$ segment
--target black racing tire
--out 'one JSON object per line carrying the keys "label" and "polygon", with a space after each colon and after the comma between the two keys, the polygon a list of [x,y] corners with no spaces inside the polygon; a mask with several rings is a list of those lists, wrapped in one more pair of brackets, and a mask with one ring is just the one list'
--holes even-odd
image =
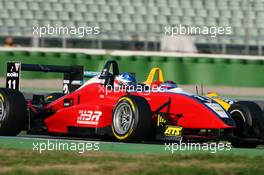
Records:
{"label": "black racing tire", "polygon": [[235,103],[230,107],[228,111],[235,122],[236,123],[236,127],[233,132],[234,136],[237,139],[232,139],[230,140],[233,146],[236,147],[249,148],[253,148],[257,147],[259,143],[255,142],[248,141],[248,138],[259,138],[263,137],[264,129],[264,120],[261,108],[255,103],[250,101],[240,101],[236,103]]}
{"label": "black racing tire", "polygon": [[259,144],[259,142],[251,141],[246,141],[248,140],[241,138],[243,139],[239,138],[234,138],[236,139],[232,139],[232,141],[230,141],[233,147],[238,148],[256,148]]}
{"label": "black racing tire", "polygon": [[65,95],[65,94],[57,92],[53,93],[51,93],[46,96],[44,100],[44,105],[50,104],[52,102],[60,98]]}
{"label": "black racing tire", "polygon": [[28,119],[27,104],[23,94],[19,91],[5,88],[0,88],[0,135],[5,136],[15,136],[19,134],[25,127]]}
{"label": "black racing tire", "polygon": [[[151,137],[153,133],[152,132],[152,121],[151,110],[147,100],[139,96],[127,95],[120,98],[113,111],[112,126],[112,131],[115,138],[119,141],[131,142],[136,141],[142,141],[149,140]],[[122,121],[126,121],[122,124]]]}

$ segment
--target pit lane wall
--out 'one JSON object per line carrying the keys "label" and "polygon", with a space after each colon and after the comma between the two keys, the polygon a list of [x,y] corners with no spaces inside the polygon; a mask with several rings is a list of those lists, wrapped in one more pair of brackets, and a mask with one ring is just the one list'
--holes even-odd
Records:
{"label": "pit lane wall", "polygon": [[[120,71],[135,72],[138,80],[140,81],[144,81],[152,67],[158,67],[162,68],[166,80],[173,80],[180,84],[197,84],[212,85],[264,87],[264,57],[251,56],[231,55],[201,54],[172,53],[132,51],[117,51],[86,49],[66,49],[44,48],[0,48],[0,77],[4,77],[6,64],[9,61],[18,61],[23,63],[38,64],[65,65],[85,65],[85,70],[94,71],[100,71],[102,68],[106,60],[113,59],[118,60]],[[63,75],[53,73],[22,72],[22,78],[32,79],[37,78],[59,78]]]}

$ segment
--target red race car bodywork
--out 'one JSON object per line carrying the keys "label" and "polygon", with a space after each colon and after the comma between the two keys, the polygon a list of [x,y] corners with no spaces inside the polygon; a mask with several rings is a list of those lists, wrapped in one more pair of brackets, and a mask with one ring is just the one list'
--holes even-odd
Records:
{"label": "red race car bodywork", "polygon": [[[183,93],[162,92],[156,91],[115,91],[101,81],[99,82],[95,82],[87,83],[75,91],[56,100],[44,107],[44,110],[52,113],[53,114],[45,118],[44,122],[49,133],[69,133],[71,129],[83,129],[87,128],[96,130],[107,128],[111,128],[113,119],[113,111],[119,100],[124,96],[128,95],[141,97],[145,99],[149,105],[152,113],[151,117],[154,124],[157,124],[159,114],[164,114],[169,122],[171,124],[166,124],[165,129],[162,131],[161,136],[163,134],[168,126],[179,126],[188,132],[186,132],[186,136],[193,137],[198,137],[201,130],[211,131],[230,130],[235,126],[233,121],[223,108],[211,99],[201,96]],[[210,134],[208,135],[204,134],[203,137],[211,138]],[[107,134],[112,135],[111,130],[108,130]],[[212,138],[219,137],[219,135],[214,135]],[[104,78],[98,78],[104,81]],[[108,68],[103,69],[108,71]]]}
{"label": "red race car bodywork", "polygon": [[[55,98],[51,95],[46,99],[54,99],[49,102],[45,101],[43,95],[33,95],[33,99],[27,100],[27,105],[30,111],[29,116],[22,116],[21,121],[29,119],[26,124],[29,133],[43,133],[48,134],[53,133],[57,133],[69,135],[81,135],[88,136],[90,135],[113,136],[120,141],[137,140],[144,140],[146,137],[159,140],[178,140],[183,138],[192,139],[200,138],[213,139],[224,137],[235,127],[235,123],[226,111],[216,102],[206,97],[182,92],[166,91],[162,91],[149,86],[145,83],[139,83],[137,89],[114,89],[114,79],[119,73],[118,64],[114,61],[108,61],[105,65],[101,73],[79,86],[73,85],[69,93],[65,95],[62,94]],[[63,83],[71,83],[77,80],[80,82],[83,78],[83,67],[68,67],[44,65],[33,65],[21,64],[21,69],[26,70],[35,71],[64,72],[67,79]],[[15,92],[20,99],[21,104],[24,104],[23,99],[23,95],[17,91],[6,89],[0,90],[6,98],[12,98]],[[14,135],[20,132],[20,128],[13,131],[11,127],[6,130],[2,133],[13,133]],[[8,75],[13,75],[12,71],[14,66],[20,67],[17,63],[10,63],[8,67],[10,72]],[[21,106],[20,111],[26,113],[25,109]],[[14,125],[17,115],[7,117],[14,117]],[[9,81],[14,80],[11,76]],[[1,103],[6,104],[3,99]],[[23,123],[18,126],[23,127]],[[19,71],[15,75],[19,75]],[[19,79],[14,79],[18,82]]]}
{"label": "red race car bodywork", "polygon": [[[45,107],[46,110],[56,112],[45,120],[49,132],[57,132],[68,133],[68,127],[101,128],[111,126],[112,122],[112,116],[113,110],[119,99],[127,94],[124,92],[119,92],[109,91],[104,86],[102,90],[101,84],[96,83],[90,84],[80,89],[53,102]],[[228,124],[214,111],[208,106],[194,97],[182,94],[177,94],[166,92],[152,92],[149,94],[142,92],[133,92],[129,95],[143,96],[149,103],[152,111],[154,111],[166,102],[170,101],[170,105],[159,112],[168,113],[173,124],[181,126],[184,128],[197,129],[224,129],[233,128],[234,126]],[[65,98],[69,100],[71,104],[65,107]],[[177,117],[178,113],[183,115],[181,117]],[[105,91],[108,91],[106,95]]]}

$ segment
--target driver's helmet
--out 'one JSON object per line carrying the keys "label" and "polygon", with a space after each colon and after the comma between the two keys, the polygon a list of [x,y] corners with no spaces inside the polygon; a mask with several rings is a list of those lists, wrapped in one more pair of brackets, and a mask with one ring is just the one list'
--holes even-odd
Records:
{"label": "driver's helmet", "polygon": [[160,84],[159,88],[160,88],[161,91],[167,91],[171,89],[176,88],[178,87],[176,83],[173,81],[165,81],[164,83]]}
{"label": "driver's helmet", "polygon": [[133,74],[125,72],[126,73],[122,73],[116,76],[114,82],[114,88],[120,87],[124,87],[127,88],[125,87],[136,86],[137,84],[137,82],[135,76]]}

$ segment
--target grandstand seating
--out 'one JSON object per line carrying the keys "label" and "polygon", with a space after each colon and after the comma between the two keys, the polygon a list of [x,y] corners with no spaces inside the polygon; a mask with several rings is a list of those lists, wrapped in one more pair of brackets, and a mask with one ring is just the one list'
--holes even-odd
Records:
{"label": "grandstand seating", "polygon": [[[102,37],[106,39],[113,40],[117,39],[126,40],[130,38],[123,35],[121,31],[136,32],[151,32],[156,35],[164,32],[164,26],[169,25],[177,25],[179,24],[197,26],[232,26],[234,36],[246,36],[248,27],[249,35],[255,37],[249,41],[252,46],[264,41],[256,39],[264,33],[264,0],[259,0],[249,1],[250,5],[247,4],[245,0],[44,0],[0,0],[0,36],[12,35],[19,36],[32,36],[32,25],[46,25],[46,24],[66,26],[95,25],[100,26],[102,32],[106,32]],[[241,38],[227,38],[225,37],[212,40],[210,37],[196,37],[196,43],[215,43],[236,44],[240,45],[245,44],[245,39]],[[154,41],[159,41],[159,37],[152,36],[147,38],[153,38]],[[117,34],[107,33],[108,32],[120,32]]]}

